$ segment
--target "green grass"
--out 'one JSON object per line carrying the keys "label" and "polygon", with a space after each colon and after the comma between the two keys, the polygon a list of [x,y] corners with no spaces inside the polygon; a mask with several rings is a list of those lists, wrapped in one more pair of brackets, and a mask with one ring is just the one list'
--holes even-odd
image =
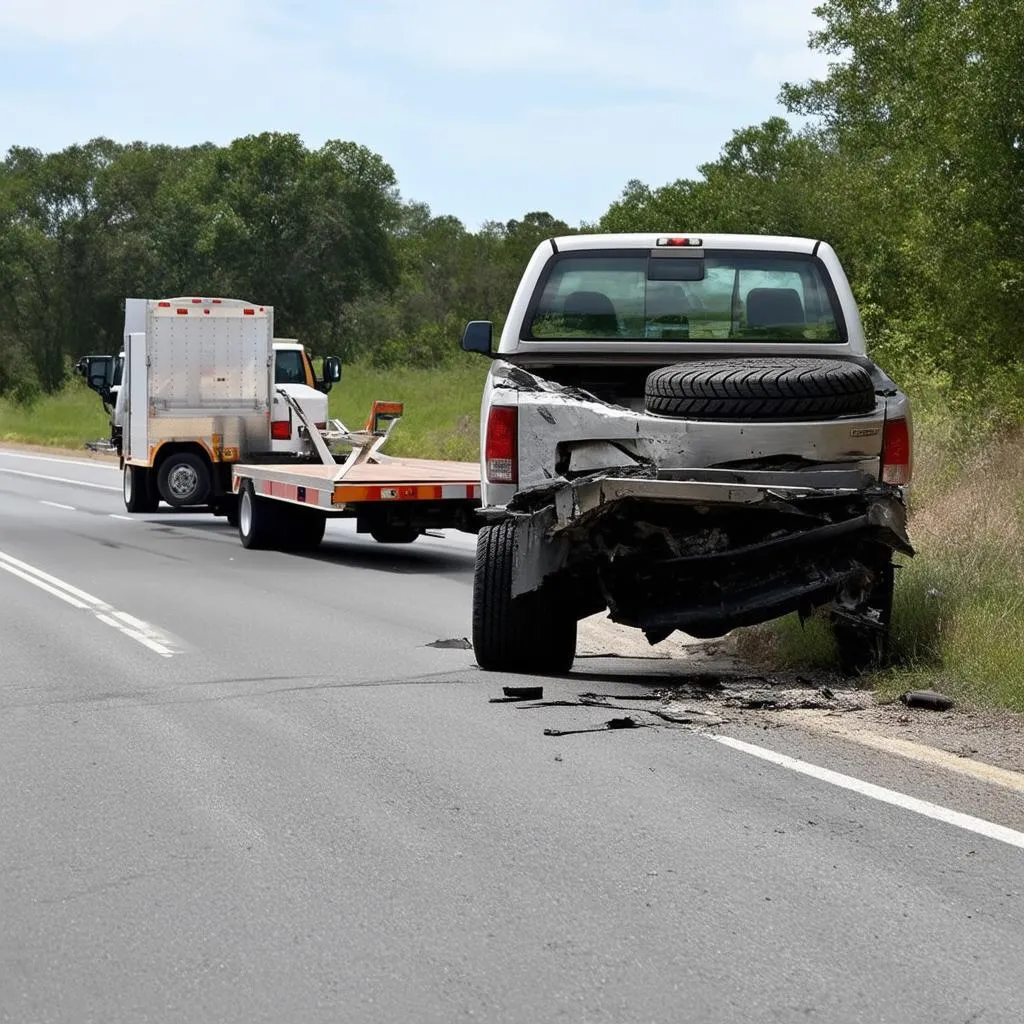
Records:
{"label": "green grass", "polygon": [[[979,441],[973,452],[950,442],[959,432],[956,424],[929,409],[918,437],[910,532],[917,554],[913,559],[899,557],[894,605],[891,666],[871,680],[880,699],[891,700],[909,688],[936,688],[955,697],[963,706],[998,707],[1024,711],[1024,435]],[[737,634],[741,649],[782,668],[810,670],[835,667],[835,650],[827,623],[816,617],[802,625],[795,615]]]}
{"label": "green grass", "polygon": [[489,363],[483,357],[464,355],[446,367],[432,370],[397,369],[379,370],[359,365],[345,366],[341,383],[330,394],[330,413],[352,429],[364,427],[374,400],[403,402],[405,407],[402,420],[396,425],[385,449],[389,454],[469,461],[476,461],[479,454],[479,413],[482,390]]}
{"label": "green grass", "polygon": [[62,393],[41,398],[28,409],[0,398],[0,441],[13,442],[68,448],[82,448],[84,442],[109,437],[109,428],[106,414],[97,395],[85,387],[84,382],[76,378]]}
{"label": "green grass", "polygon": [[[479,409],[483,383],[489,364],[483,357],[461,355],[446,367],[430,370],[378,370],[357,364],[344,367],[342,380],[330,393],[330,415],[342,419],[350,429],[364,426],[374,399],[404,402],[404,416],[395,428],[386,448],[390,454],[476,461],[479,450]],[[107,420],[100,399],[75,377],[60,394],[44,397],[27,409],[0,398],[0,441],[80,449],[85,442],[109,436]]]}

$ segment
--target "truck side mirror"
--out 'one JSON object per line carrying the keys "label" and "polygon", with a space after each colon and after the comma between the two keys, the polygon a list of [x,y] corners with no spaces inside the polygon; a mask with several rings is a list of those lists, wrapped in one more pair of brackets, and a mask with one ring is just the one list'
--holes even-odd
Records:
{"label": "truck side mirror", "polygon": [[114,357],[107,355],[89,355],[81,358],[76,365],[77,372],[85,378],[87,386],[98,393],[103,397],[105,393],[109,393],[109,389],[112,385],[114,373]]}
{"label": "truck side mirror", "polygon": [[490,356],[492,351],[493,324],[489,321],[470,321],[464,330],[461,341],[461,348],[467,352],[473,352]]}
{"label": "truck side mirror", "polygon": [[326,356],[323,361],[323,378],[318,386],[321,391],[326,394],[331,390],[334,384],[340,381],[342,373],[342,369],[340,359],[335,356]]}

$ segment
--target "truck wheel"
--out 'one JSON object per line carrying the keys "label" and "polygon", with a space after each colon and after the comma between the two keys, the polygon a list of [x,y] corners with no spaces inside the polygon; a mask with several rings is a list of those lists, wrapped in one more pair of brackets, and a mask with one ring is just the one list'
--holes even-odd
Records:
{"label": "truck wheel", "polygon": [[396,525],[384,525],[373,528],[370,533],[374,540],[383,544],[408,544],[414,542],[420,535],[421,531],[413,527]]}
{"label": "truck wheel", "polygon": [[143,467],[125,464],[123,468],[123,498],[126,510],[130,513],[150,513],[156,511],[157,502],[153,500],[150,483],[150,471]]}
{"label": "truck wheel", "polygon": [[878,580],[865,601],[863,610],[870,610],[877,614],[876,625],[860,625],[844,617],[833,616],[832,627],[840,670],[846,676],[856,676],[878,670],[883,667],[888,656],[894,591],[894,568],[890,560],[877,570]]}
{"label": "truck wheel", "polygon": [[206,503],[210,489],[210,473],[208,465],[204,459],[192,452],[179,452],[168,455],[160,465],[158,476],[160,494],[167,503],[175,507],[202,505]]}
{"label": "truck wheel", "polygon": [[649,374],[645,387],[645,409],[651,413],[682,418],[731,420],[807,420],[873,412],[876,401],[874,385],[868,371],[857,364],[839,359],[777,358],[735,358],[697,361],[660,368]]}
{"label": "truck wheel", "polygon": [[473,645],[477,662],[484,670],[546,675],[566,674],[571,668],[575,657],[577,630],[576,616],[548,592],[541,590],[513,598],[511,592],[515,534],[512,522],[504,522],[496,525],[483,527],[478,534],[473,589]]}
{"label": "truck wheel", "polygon": [[285,549],[293,551],[315,551],[321,543],[325,532],[326,515],[313,509],[306,509],[301,507],[281,504],[275,511],[279,514],[278,526],[280,543]]}
{"label": "truck wheel", "polygon": [[255,496],[251,481],[245,480],[242,485],[238,506],[238,525],[239,535],[243,546],[248,549],[257,549],[268,548],[277,537],[278,516],[277,511],[272,502]]}

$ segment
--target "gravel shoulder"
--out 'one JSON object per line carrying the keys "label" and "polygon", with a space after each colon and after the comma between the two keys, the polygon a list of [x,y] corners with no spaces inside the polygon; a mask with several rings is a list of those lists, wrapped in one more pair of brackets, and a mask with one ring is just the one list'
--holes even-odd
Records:
{"label": "gravel shoulder", "polygon": [[765,728],[787,727],[819,733],[828,733],[911,759],[985,776],[985,766],[1020,775],[1019,780],[996,771],[992,780],[1024,788],[1024,715],[1006,710],[956,707],[946,712],[907,707],[899,701],[880,703],[871,689],[857,688],[839,676],[767,670],[740,658],[731,637],[713,641],[700,641],[677,635],[651,647],[639,631],[620,627],[599,614],[581,622],[577,669],[588,658],[609,657],[645,660],[650,666],[645,685],[654,688],[662,711],[704,722],[709,727],[731,724],[755,725]]}

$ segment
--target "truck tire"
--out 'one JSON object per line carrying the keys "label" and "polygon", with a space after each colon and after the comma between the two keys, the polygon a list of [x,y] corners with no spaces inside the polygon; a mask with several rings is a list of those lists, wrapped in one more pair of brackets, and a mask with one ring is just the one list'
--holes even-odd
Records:
{"label": "truck tire", "polygon": [[250,549],[262,549],[271,547],[278,537],[278,527],[279,519],[278,510],[272,501],[256,497],[250,480],[245,480],[242,485],[239,497],[238,518],[238,530],[243,547]]}
{"label": "truck tire", "polygon": [[130,513],[147,513],[156,512],[158,501],[154,499],[150,479],[150,471],[144,467],[134,466],[126,463],[123,468],[123,498],[126,510]]}
{"label": "truck tire", "polygon": [[325,532],[326,515],[314,509],[308,509],[297,506],[283,504],[275,510],[278,515],[277,525],[279,545],[286,550],[307,552],[316,550],[321,544]]}
{"label": "truck tire", "polygon": [[414,542],[420,535],[421,531],[411,526],[381,525],[370,530],[370,534],[376,542],[384,544],[408,544]]}
{"label": "truck tire", "polygon": [[894,592],[895,573],[890,554],[886,552],[885,556],[880,556],[878,565],[875,570],[877,581],[864,603],[864,610],[870,609],[877,614],[877,622],[873,625],[854,623],[844,616],[832,615],[832,628],[836,649],[839,669],[845,676],[853,677],[877,671],[883,667],[888,659]]}
{"label": "truck tire", "polygon": [[793,358],[733,358],[717,360],[700,360],[657,369],[648,376],[645,388],[645,407],[648,413],[682,418],[724,420],[808,420],[869,413],[875,409],[876,399],[874,385],[867,370],[857,364],[839,359]]}
{"label": "truck tire", "polygon": [[482,528],[478,534],[473,589],[472,633],[475,656],[478,665],[484,670],[546,675],[567,674],[571,668],[575,657],[577,635],[576,617],[549,592],[541,590],[513,598],[511,593],[514,552],[514,528],[510,521]]}
{"label": "truck tire", "polygon": [[206,504],[210,491],[211,484],[209,467],[206,460],[193,452],[173,452],[161,462],[158,473],[158,479],[160,495],[168,504],[174,507],[196,506]]}

